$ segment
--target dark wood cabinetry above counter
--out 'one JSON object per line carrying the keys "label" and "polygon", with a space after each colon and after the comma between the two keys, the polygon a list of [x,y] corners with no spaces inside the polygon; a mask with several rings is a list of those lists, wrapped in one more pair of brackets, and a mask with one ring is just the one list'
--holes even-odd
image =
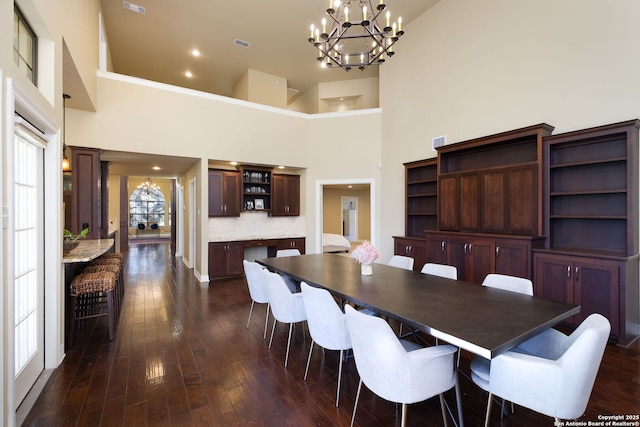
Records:
{"label": "dark wood cabinetry above counter", "polygon": [[300,216],[300,175],[274,174],[272,168],[253,166],[242,166],[237,170],[209,169],[209,217],[232,216],[240,216],[240,212],[266,212],[272,216]]}

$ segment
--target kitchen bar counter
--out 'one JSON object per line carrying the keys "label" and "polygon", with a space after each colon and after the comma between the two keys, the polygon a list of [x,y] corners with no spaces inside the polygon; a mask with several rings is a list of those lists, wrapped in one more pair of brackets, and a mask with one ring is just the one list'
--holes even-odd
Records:
{"label": "kitchen bar counter", "polygon": [[63,263],[67,264],[83,262],[88,262],[96,258],[110,250],[114,244],[114,239],[101,239],[87,240],[83,239],[78,241],[78,246],[67,253],[63,253]]}

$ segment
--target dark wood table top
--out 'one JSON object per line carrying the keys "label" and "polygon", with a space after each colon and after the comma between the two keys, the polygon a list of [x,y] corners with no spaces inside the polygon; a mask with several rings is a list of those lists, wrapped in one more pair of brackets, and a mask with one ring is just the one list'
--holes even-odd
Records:
{"label": "dark wood table top", "polygon": [[580,306],[562,303],[491,288],[459,280],[453,280],[374,263],[372,276],[361,276],[360,265],[353,259],[346,256],[334,254],[312,254],[299,256],[261,259],[256,261],[273,271],[284,273],[308,284],[327,289],[334,295],[348,302],[374,310],[382,315],[399,321],[406,325],[486,358],[492,358],[580,311]]}

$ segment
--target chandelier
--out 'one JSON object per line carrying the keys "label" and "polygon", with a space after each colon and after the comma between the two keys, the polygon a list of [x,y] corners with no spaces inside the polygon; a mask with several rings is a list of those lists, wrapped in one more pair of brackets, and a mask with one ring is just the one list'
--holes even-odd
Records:
{"label": "chandelier", "polygon": [[146,192],[148,196],[152,191],[160,189],[159,188],[155,183],[151,183],[151,180],[148,176],[145,181],[137,186],[137,189],[139,189]]}
{"label": "chandelier", "polygon": [[311,26],[311,32],[308,41],[318,49],[318,55],[317,60],[321,62],[321,66],[329,68],[339,66],[348,72],[353,66],[363,70],[372,65],[380,65],[389,57],[394,56],[393,46],[404,33],[402,29],[402,17],[398,18],[397,22],[391,22],[391,15],[386,5],[382,0],[374,7],[371,0],[329,0],[329,7],[326,11],[327,17],[323,18],[320,27]]}

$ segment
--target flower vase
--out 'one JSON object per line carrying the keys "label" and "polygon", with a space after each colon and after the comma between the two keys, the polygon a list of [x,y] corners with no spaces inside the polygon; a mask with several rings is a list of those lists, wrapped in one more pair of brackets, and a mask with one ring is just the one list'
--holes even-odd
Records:
{"label": "flower vase", "polygon": [[361,275],[368,276],[373,274],[373,271],[372,264],[361,264]]}

